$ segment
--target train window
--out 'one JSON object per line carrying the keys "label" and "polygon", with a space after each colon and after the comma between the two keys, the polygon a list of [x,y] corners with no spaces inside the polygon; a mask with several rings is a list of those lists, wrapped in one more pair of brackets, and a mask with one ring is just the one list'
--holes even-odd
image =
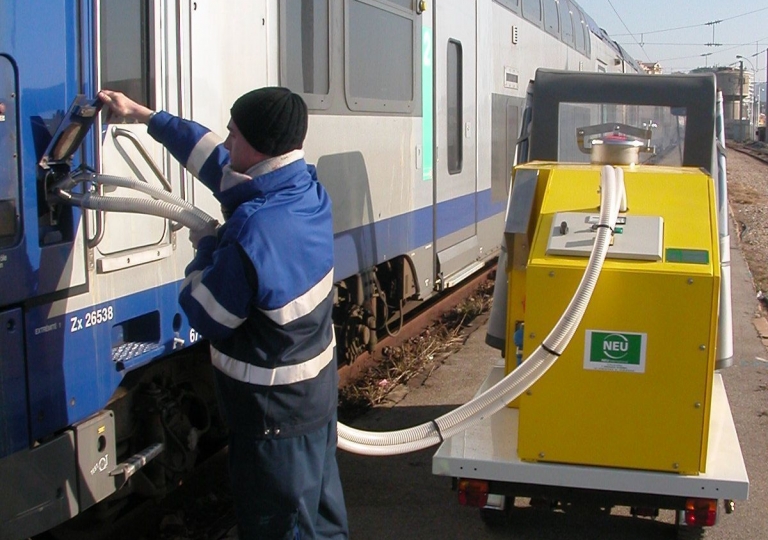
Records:
{"label": "train window", "polygon": [[575,44],[575,48],[581,53],[585,53],[584,26],[579,9],[569,1],[570,9],[572,16],[574,32],[573,32]]}
{"label": "train window", "polygon": [[302,95],[310,109],[327,109],[331,103],[328,97],[330,90],[330,37],[329,0],[281,0],[280,5],[280,51],[281,59],[280,70],[281,84]]}
{"label": "train window", "polygon": [[560,27],[558,10],[558,6],[556,0],[542,0],[543,4],[544,26],[547,32],[556,36],[560,36]]}
{"label": "train window", "polygon": [[[154,84],[154,71],[151,59],[152,42],[150,25],[152,0],[141,0],[127,3],[123,0],[100,0],[100,53],[101,87],[122,92],[134,100],[155,110],[155,97],[152,91]],[[116,123],[118,119],[112,119],[111,123]]]}
{"label": "train window", "polygon": [[591,57],[591,32],[587,24],[584,25],[585,47],[585,52],[586,56]]}
{"label": "train window", "polygon": [[564,43],[573,47],[574,43],[573,29],[574,27],[569,6],[566,0],[558,0],[560,13],[561,29],[561,38]]}
{"label": "train window", "polygon": [[353,111],[412,113],[416,110],[416,100],[420,91],[417,70],[420,66],[420,24],[413,9],[408,10],[380,0],[351,0],[345,3],[345,89],[347,105]]}
{"label": "train window", "polygon": [[542,17],[541,4],[540,0],[522,0],[522,13],[524,18],[538,25],[541,25]]}
{"label": "train window", "polygon": [[496,3],[501,5],[516,13],[520,13],[520,6],[519,4],[520,0],[494,0]]}
{"label": "train window", "polygon": [[457,174],[462,171],[463,163],[463,96],[462,85],[463,81],[462,46],[460,42],[453,40],[449,40],[447,54],[447,158],[448,162],[447,166],[449,174]]}

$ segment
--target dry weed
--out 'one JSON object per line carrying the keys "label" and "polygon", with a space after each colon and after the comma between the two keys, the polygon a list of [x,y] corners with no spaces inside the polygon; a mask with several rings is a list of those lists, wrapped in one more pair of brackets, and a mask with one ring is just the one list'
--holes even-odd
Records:
{"label": "dry weed", "polygon": [[445,357],[460,349],[470,333],[468,330],[478,316],[489,311],[492,301],[493,281],[489,280],[480,285],[476,293],[442,316],[439,320],[432,324],[420,335],[410,339],[400,346],[383,348],[382,361],[370,369],[354,384],[348,385],[340,389],[340,407],[346,415],[358,413],[388,401],[390,394],[416,376],[422,374],[428,375],[437,368]]}

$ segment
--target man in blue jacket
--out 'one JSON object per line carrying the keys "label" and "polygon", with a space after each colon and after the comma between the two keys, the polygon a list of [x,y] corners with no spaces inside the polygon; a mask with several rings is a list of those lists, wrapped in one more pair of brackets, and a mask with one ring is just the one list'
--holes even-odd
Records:
{"label": "man in blue jacket", "polygon": [[228,137],[223,142],[205,127],[161,111],[156,113],[119,93],[103,89],[98,95],[114,114],[147,123],[149,134],[162,144],[192,173],[209,188],[221,203],[226,223],[189,234],[198,252],[187,268],[179,299],[192,327],[210,341],[210,350],[220,396],[230,428],[230,471],[240,539],[339,539],[348,537],[346,512],[336,460],[336,415],[338,379],[332,321],[333,293],[333,235],[330,199],[316,177],[315,167],[306,164],[301,150],[307,129],[307,108],[301,97],[284,88],[268,87],[245,93],[232,105]]}

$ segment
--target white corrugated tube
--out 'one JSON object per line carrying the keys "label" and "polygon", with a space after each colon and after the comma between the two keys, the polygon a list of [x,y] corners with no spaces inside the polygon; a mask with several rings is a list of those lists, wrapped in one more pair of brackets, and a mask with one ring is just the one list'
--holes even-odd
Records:
{"label": "white corrugated tube", "polygon": [[76,177],[74,178],[80,182],[92,180],[97,180],[101,184],[110,186],[128,188],[143,192],[153,197],[176,205],[183,209],[188,210],[205,222],[213,220],[213,218],[184,199],[175,195],[168,191],[152,186],[145,182],[129,178],[101,174],[97,176],[85,175],[81,178]]}
{"label": "white corrugated tube", "polygon": [[619,212],[626,212],[628,208],[627,198],[625,185],[624,180],[624,170],[619,167],[615,168],[616,176],[617,188],[620,192],[620,203]]}
{"label": "white corrugated tube", "polygon": [[[63,203],[79,206],[86,209],[151,215],[176,221],[193,230],[202,230],[213,218],[187,201],[165,190],[153,187],[145,182],[109,175],[100,175],[85,173],[68,178],[54,191]],[[83,194],[73,193],[68,189],[77,184],[86,182],[94,182],[100,184],[137,190],[150,195],[153,199],[134,197],[127,197],[105,196],[87,192]]]}
{"label": "white corrugated tube", "polygon": [[206,225],[206,221],[194,212],[171,202],[145,198],[104,196],[91,193],[80,194],[68,192],[64,190],[58,190],[57,195],[68,204],[79,206],[86,209],[151,215],[168,219],[178,222],[194,230],[202,230]]}
{"label": "white corrugated tube", "polygon": [[581,320],[594,290],[607,253],[622,201],[622,191],[617,181],[617,174],[623,176],[623,170],[605,166],[601,170],[601,208],[596,238],[583,276],[571,301],[551,332],[523,363],[498,383],[464,405],[432,421],[411,428],[390,432],[366,432],[338,423],[339,448],[350,452],[367,455],[394,455],[412,452],[433,446],[479,422],[501,409],[525,391],[551,367],[568,344]]}

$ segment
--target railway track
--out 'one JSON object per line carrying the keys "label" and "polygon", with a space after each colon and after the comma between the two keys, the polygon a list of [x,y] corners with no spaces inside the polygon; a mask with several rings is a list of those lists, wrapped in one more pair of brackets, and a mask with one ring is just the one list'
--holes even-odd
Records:
{"label": "railway track", "polygon": [[417,311],[411,313],[407,323],[394,335],[389,335],[380,342],[374,351],[358,358],[353,365],[343,367],[340,371],[340,390],[339,419],[345,423],[351,422],[362,412],[379,405],[396,403],[403,398],[412,379],[425,380],[440,364],[444,358],[462,347],[476,319],[489,312],[492,301],[495,264],[479,272],[457,289],[452,290],[451,294],[441,296],[423,306]]}
{"label": "railway track", "polygon": [[727,148],[753,157],[767,164],[768,164],[768,144],[759,142],[744,143],[732,141],[727,141],[726,145]]}

